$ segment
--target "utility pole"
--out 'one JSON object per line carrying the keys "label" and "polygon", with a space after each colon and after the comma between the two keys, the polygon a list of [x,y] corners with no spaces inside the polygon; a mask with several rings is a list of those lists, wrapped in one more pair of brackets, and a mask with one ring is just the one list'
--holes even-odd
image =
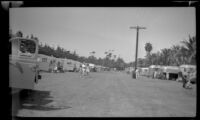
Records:
{"label": "utility pole", "polygon": [[[139,33],[139,29],[146,29],[146,27],[134,26],[135,27],[131,26],[130,29],[136,29],[137,30],[136,41],[136,47],[135,60],[135,71],[133,72],[136,72],[137,66],[137,61],[138,47],[138,39]],[[134,78],[136,77],[135,75]]]}

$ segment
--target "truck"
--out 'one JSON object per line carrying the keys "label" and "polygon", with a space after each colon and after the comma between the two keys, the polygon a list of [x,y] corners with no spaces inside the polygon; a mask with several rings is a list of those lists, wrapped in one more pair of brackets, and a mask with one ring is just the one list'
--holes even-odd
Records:
{"label": "truck", "polygon": [[41,79],[41,76],[38,70],[38,40],[34,39],[29,39],[21,37],[14,37],[9,40],[9,85],[10,91],[12,98],[12,114],[13,116],[16,115],[17,110],[21,107],[20,98],[22,91],[25,91],[34,90],[35,87],[34,87],[38,82],[39,79]]}

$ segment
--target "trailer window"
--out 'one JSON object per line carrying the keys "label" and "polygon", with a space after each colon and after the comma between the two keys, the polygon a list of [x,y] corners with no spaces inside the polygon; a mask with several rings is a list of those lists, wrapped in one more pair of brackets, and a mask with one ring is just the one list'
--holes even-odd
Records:
{"label": "trailer window", "polygon": [[42,58],[42,62],[47,62],[47,58]]}
{"label": "trailer window", "polygon": [[34,41],[28,40],[21,40],[20,43],[20,51],[21,55],[30,56],[31,56],[35,53],[36,49],[36,45]]}

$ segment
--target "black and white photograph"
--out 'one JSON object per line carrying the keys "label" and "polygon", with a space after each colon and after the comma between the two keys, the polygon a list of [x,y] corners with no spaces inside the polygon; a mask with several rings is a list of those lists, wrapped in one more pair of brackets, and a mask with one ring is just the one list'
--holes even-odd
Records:
{"label": "black and white photograph", "polygon": [[15,117],[195,117],[197,113],[197,106],[196,55],[196,8],[191,7],[12,7],[8,9],[9,15],[9,86],[12,90],[10,94],[12,95],[12,116]]}

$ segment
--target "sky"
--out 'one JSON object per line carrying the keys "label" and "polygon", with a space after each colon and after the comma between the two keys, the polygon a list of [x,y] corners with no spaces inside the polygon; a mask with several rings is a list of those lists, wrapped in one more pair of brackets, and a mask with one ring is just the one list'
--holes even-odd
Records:
{"label": "sky", "polygon": [[112,53],[124,59],[126,63],[135,61],[136,39],[136,29],[130,29],[131,26],[137,26],[146,27],[146,29],[139,30],[138,54],[138,58],[144,58],[146,54],[145,45],[148,41],[152,44],[153,48],[152,52],[157,52],[164,48],[169,48],[175,45],[181,45],[180,41],[187,40],[189,35],[196,36],[196,15],[194,7],[124,7],[57,7],[32,7],[28,8],[11,8],[9,11],[9,26],[13,33],[15,33],[20,30],[25,36],[33,34],[33,36],[38,37],[40,43],[46,43],[51,46],[60,46],[67,50],[74,51],[80,56],[88,57],[92,51],[95,51],[95,57],[105,57],[105,51],[114,50]]}

